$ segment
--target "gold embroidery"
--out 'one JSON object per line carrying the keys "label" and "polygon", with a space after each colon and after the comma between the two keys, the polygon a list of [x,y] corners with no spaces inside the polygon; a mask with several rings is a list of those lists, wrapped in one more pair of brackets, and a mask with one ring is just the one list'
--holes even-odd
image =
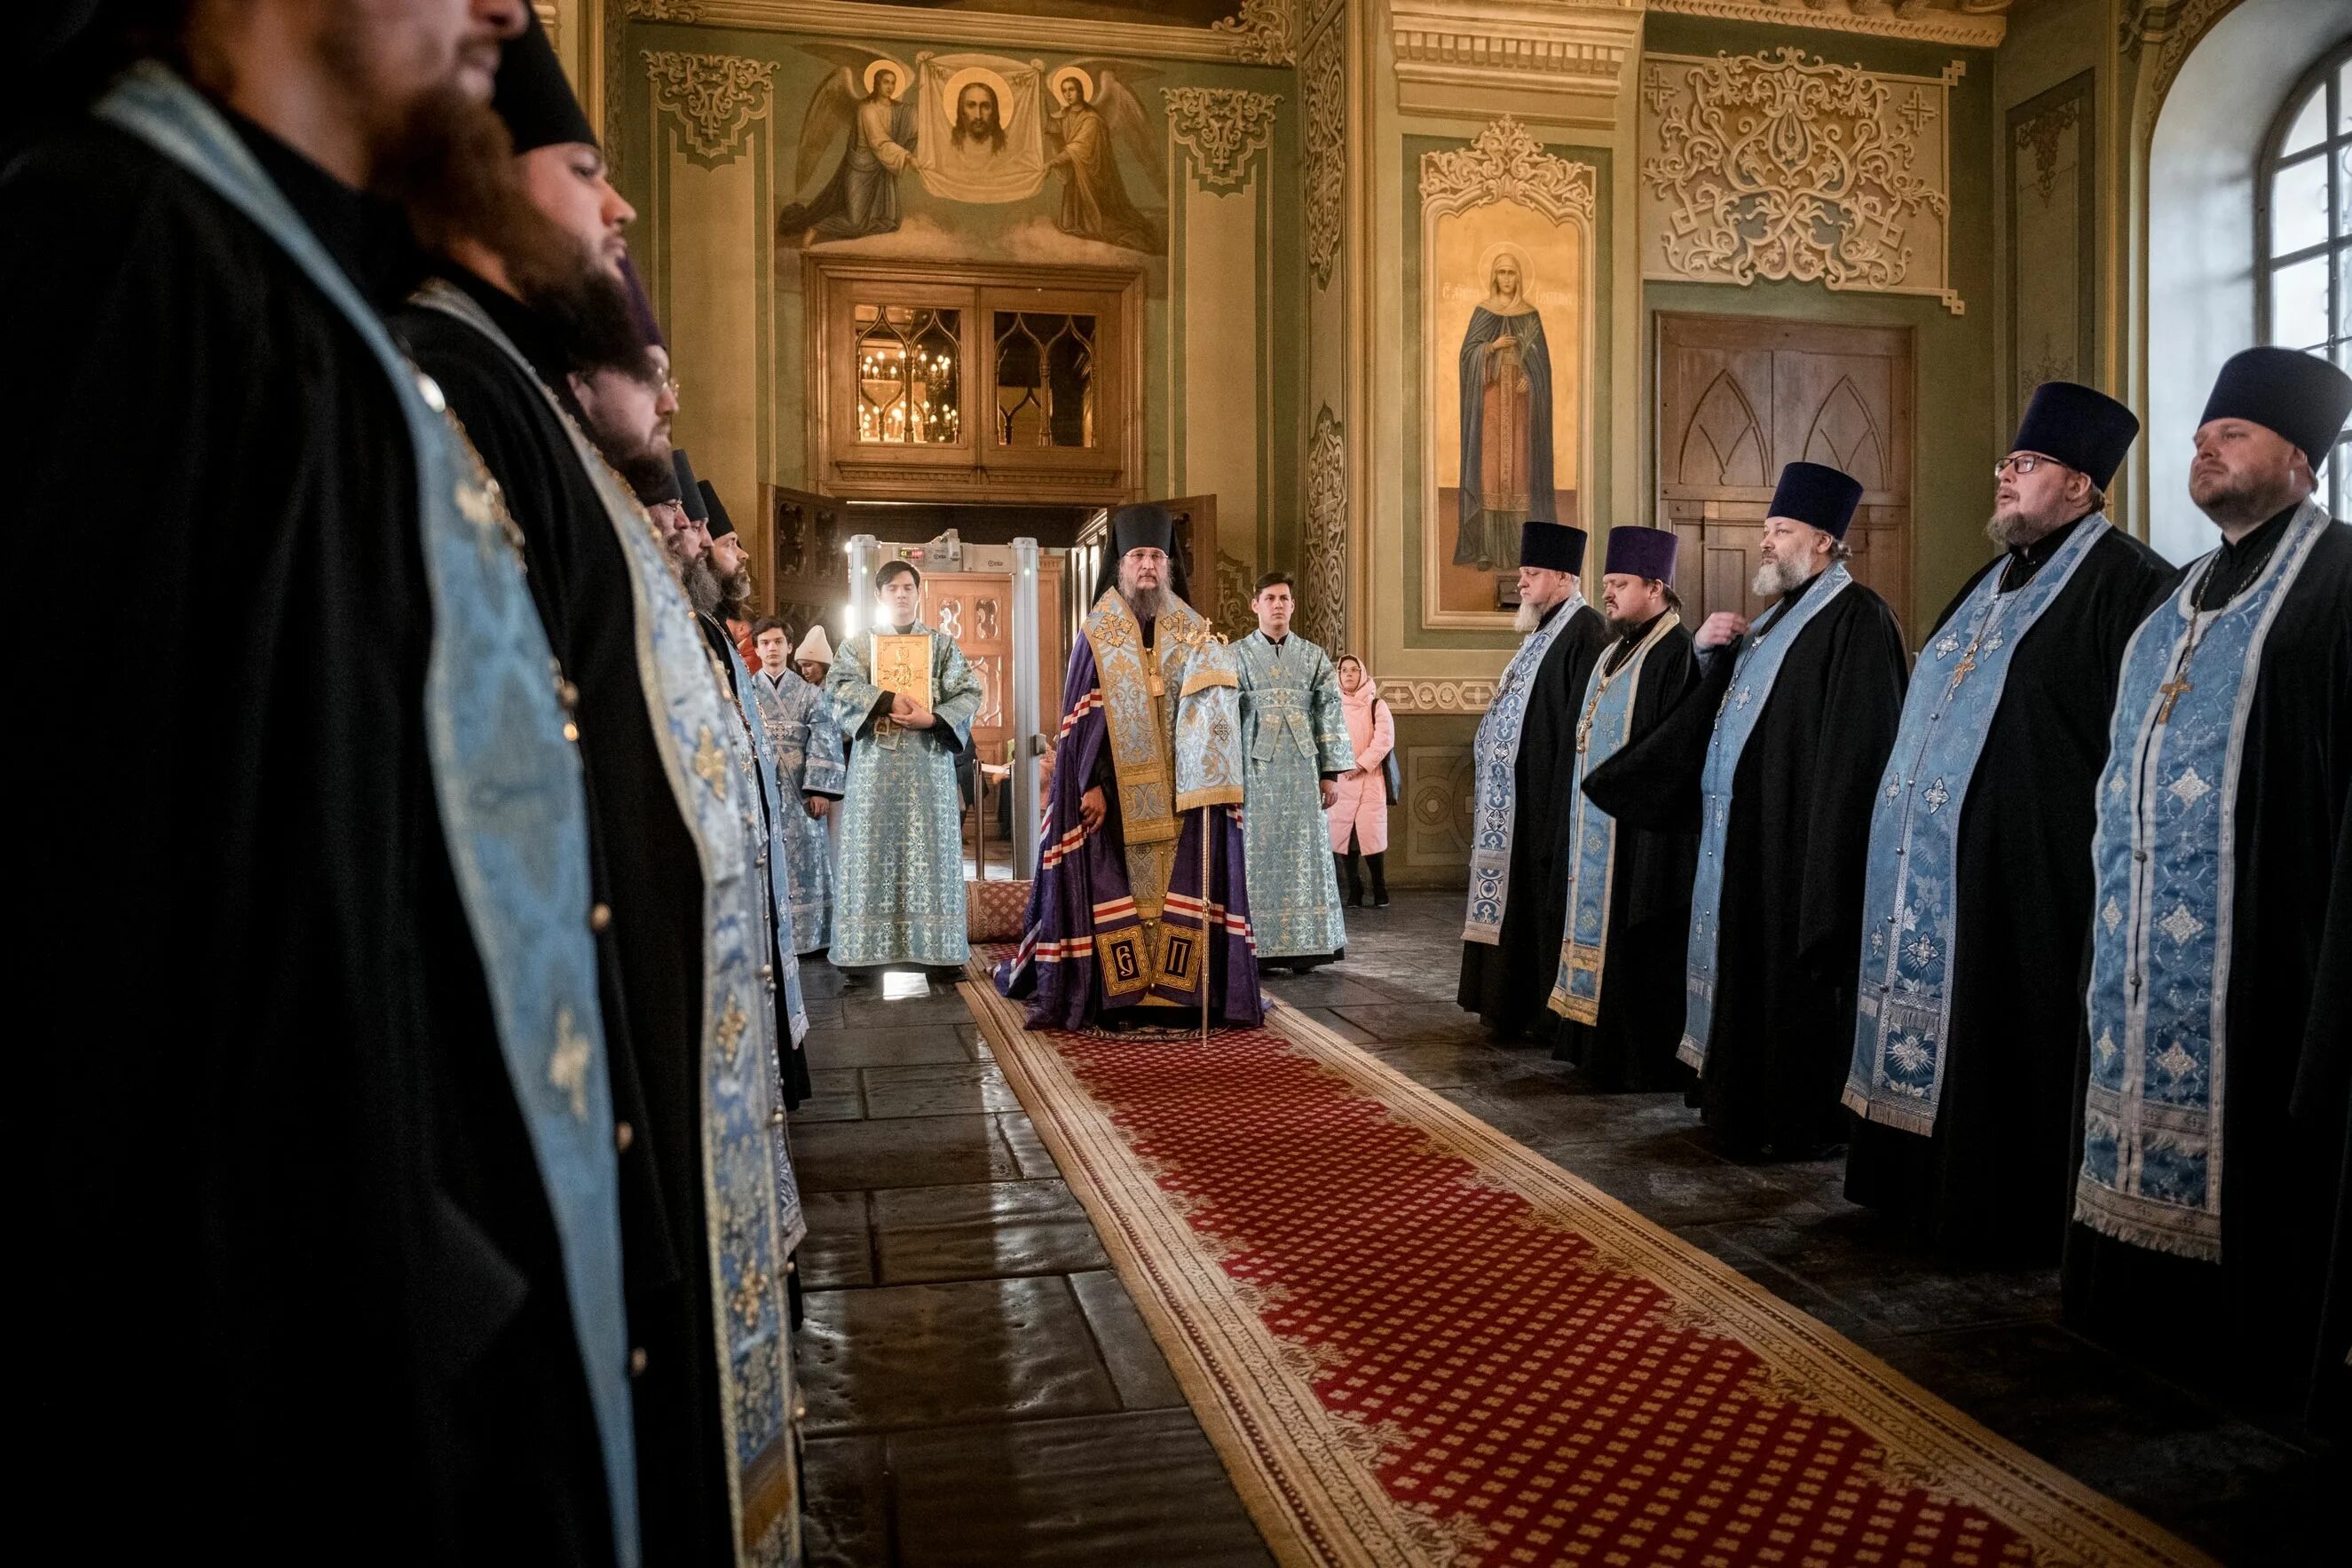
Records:
{"label": "gold embroidery", "polygon": [[693,770],[710,789],[714,796],[723,799],[726,791],[727,763],[725,755],[709,727],[701,728],[692,763]]}
{"label": "gold embroidery", "polygon": [[730,1063],[740,1066],[741,1043],[749,1020],[738,997],[730,993],[716,1025],[715,1032],[718,1041]]}

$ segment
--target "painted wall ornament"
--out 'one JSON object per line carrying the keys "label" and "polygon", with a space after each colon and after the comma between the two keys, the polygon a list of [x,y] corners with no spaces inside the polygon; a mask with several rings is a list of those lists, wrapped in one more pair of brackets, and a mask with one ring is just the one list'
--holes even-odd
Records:
{"label": "painted wall ornament", "polygon": [[708,168],[730,162],[746,150],[749,126],[768,112],[775,64],[740,57],[673,51],[645,51],[644,55],[656,110],[672,115],[683,129],[690,160]]}
{"label": "painted wall ornament", "polygon": [[1938,78],[1888,75],[1810,59],[1800,47],[1784,46],[1753,56],[1645,56],[1642,84],[1641,209],[1645,277],[1748,286],[1759,278],[1820,282],[1830,288],[1935,295],[1957,316],[1965,304],[1948,285],[1948,89],[1966,68],[1957,61]]}
{"label": "painted wall ornament", "polygon": [[897,179],[911,164],[918,134],[913,72],[894,57],[853,46],[810,44],[803,50],[835,66],[814,93],[803,116],[795,169],[794,190],[804,184],[827,150],[840,142],[842,149],[832,177],[808,202],[789,204],[778,216],[778,234],[787,244],[801,245],[896,231],[902,221]]}
{"label": "painted wall ornament", "polygon": [[1189,87],[1161,89],[1171,139],[1192,154],[1193,167],[1203,189],[1225,191],[1243,189],[1249,182],[1253,154],[1270,146],[1280,96],[1246,89]]}
{"label": "painted wall ornament", "polygon": [[1515,575],[1520,527],[1528,518],[1581,525],[1580,479],[1591,467],[1589,400],[1595,293],[1592,268],[1597,171],[1547,152],[1526,127],[1507,116],[1490,123],[1467,148],[1425,152],[1421,159],[1423,393],[1422,507],[1420,592],[1422,626],[1502,629],[1509,624],[1506,586]]}
{"label": "painted wall ornament", "polygon": [[1048,132],[1057,148],[1047,163],[1064,183],[1055,225],[1065,234],[1138,250],[1157,251],[1162,244],[1154,225],[1129,199],[1118,167],[1118,148],[1125,144],[1149,172],[1158,193],[1164,197],[1165,163],[1142,107],[1122,78],[1145,85],[1160,73],[1127,62],[1092,58],[1075,62],[1053,73],[1057,107],[1048,120]]}

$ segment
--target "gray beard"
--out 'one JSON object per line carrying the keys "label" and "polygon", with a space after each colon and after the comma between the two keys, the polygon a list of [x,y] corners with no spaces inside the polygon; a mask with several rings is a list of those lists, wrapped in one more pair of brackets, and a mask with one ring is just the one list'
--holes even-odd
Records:
{"label": "gray beard", "polygon": [[1751,582],[1751,592],[1759,597],[1776,598],[1803,585],[1812,576],[1801,562],[1790,560],[1767,562],[1759,567]]}
{"label": "gray beard", "polygon": [[706,559],[696,559],[681,562],[682,581],[693,608],[700,614],[712,615],[717,613],[723,601],[723,591],[719,578]]}
{"label": "gray beard", "polygon": [[2005,513],[1997,509],[1989,517],[1984,531],[1990,541],[2005,549],[2029,545],[2054,531],[2063,523],[2042,528],[2021,514],[2013,512]]}
{"label": "gray beard", "polygon": [[1167,610],[1171,597],[1164,587],[1140,588],[1131,591],[1122,587],[1121,595],[1139,622],[1156,619]]}
{"label": "gray beard", "polygon": [[1513,623],[1514,631],[1522,635],[1529,634],[1539,629],[1548,606],[1540,606],[1523,599],[1515,610]]}

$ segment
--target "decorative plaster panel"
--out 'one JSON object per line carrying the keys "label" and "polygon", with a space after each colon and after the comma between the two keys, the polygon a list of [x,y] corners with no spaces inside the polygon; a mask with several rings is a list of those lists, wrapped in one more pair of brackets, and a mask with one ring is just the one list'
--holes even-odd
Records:
{"label": "decorative plaster panel", "polygon": [[2003,41],[2011,0],[1648,0],[1649,10],[1759,23],[1864,33],[1940,44],[1990,48]]}
{"label": "decorative plaster panel", "polygon": [[672,51],[644,51],[656,109],[672,115],[683,129],[689,154],[699,166],[714,167],[732,161],[745,150],[751,125],[769,113],[775,64],[740,57]]}
{"label": "decorative plaster panel", "polygon": [[1644,56],[1641,92],[1640,214],[1644,277],[1742,286],[1761,278],[1821,282],[1831,289],[1935,295],[1957,316],[1966,305],[1948,286],[1948,91],[1966,68],[1957,60],[1938,78],[1899,76],[1829,64],[1786,45],[1756,56]]}
{"label": "decorative plaster panel", "polygon": [[1239,14],[1212,25],[1211,32],[1223,40],[1234,57],[1255,64],[1286,66],[1295,63],[1299,30],[1295,0],[1244,0]]}
{"label": "decorative plaster panel", "polygon": [[1459,869],[1466,864],[1470,849],[1472,804],[1475,798],[1474,756],[1468,745],[1450,746],[1412,746],[1403,747],[1405,862],[1408,865]]}
{"label": "decorative plaster panel", "polygon": [[1191,153],[1192,167],[1204,189],[1230,191],[1243,189],[1250,182],[1252,155],[1270,146],[1280,95],[1233,89],[1187,87],[1161,89],[1171,139]]}

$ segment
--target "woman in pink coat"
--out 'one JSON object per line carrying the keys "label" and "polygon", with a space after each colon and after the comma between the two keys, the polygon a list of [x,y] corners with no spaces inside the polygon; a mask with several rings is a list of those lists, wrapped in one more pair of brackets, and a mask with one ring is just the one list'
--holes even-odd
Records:
{"label": "woman in pink coat", "polygon": [[1385,885],[1384,856],[1388,844],[1388,800],[1384,766],[1394,742],[1393,716],[1357,656],[1345,654],[1337,664],[1342,708],[1358,766],[1336,779],[1336,797],[1328,813],[1332,850],[1349,906],[1365,903],[1358,868],[1360,854],[1370,862],[1372,907],[1387,907],[1391,901]]}

